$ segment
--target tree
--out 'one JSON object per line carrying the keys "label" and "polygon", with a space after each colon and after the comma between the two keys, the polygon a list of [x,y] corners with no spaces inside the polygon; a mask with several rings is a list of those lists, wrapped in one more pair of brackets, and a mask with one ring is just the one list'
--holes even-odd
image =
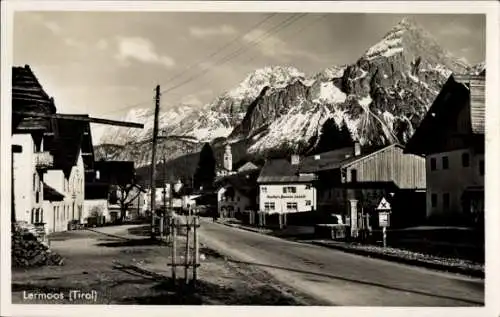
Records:
{"label": "tree", "polygon": [[116,185],[116,200],[120,207],[120,221],[123,222],[127,211],[132,204],[144,190],[134,181],[129,184],[122,184]]}
{"label": "tree", "polygon": [[351,146],[354,142],[354,140],[352,138],[351,133],[348,128],[344,120],[343,119],[340,126],[339,141],[339,148],[342,147],[346,147]]}
{"label": "tree", "polygon": [[216,174],[215,167],[216,169],[216,162],[213,151],[209,143],[205,143],[200,153],[198,165],[195,172],[194,177],[194,185],[197,190],[202,186],[205,188],[212,188],[213,184]]}
{"label": "tree", "polygon": [[319,141],[314,151],[314,154],[317,154],[326,152],[345,147],[351,146],[353,142],[350,132],[344,120],[341,123],[339,128],[333,118],[328,118],[324,123],[321,129],[321,133]]}

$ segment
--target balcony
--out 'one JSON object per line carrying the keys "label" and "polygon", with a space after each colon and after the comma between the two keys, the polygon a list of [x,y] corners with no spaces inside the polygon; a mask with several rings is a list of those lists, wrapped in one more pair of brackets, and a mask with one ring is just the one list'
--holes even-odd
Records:
{"label": "balcony", "polygon": [[50,152],[37,152],[39,153],[34,153],[35,161],[35,165],[37,169],[44,169],[52,167],[54,159]]}

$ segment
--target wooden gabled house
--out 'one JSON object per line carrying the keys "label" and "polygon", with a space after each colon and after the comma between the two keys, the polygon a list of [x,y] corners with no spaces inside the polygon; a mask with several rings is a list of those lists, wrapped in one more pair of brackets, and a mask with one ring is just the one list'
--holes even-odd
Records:
{"label": "wooden gabled house", "polygon": [[[83,223],[85,219],[83,212],[86,179],[91,178],[93,171],[93,155],[92,142],[90,132],[90,127],[89,122],[64,119],[64,114],[61,118],[51,119],[51,127],[50,132],[44,136],[44,141],[46,148],[54,158],[54,163],[52,167],[48,169],[44,179],[44,183],[64,196],[62,200],[45,199],[46,210],[50,211],[51,215],[47,222],[49,232],[66,230],[70,221],[74,221],[79,223]],[[86,117],[86,115],[76,115],[82,117]]]}
{"label": "wooden gabled house", "polygon": [[105,119],[92,118],[87,115],[58,114],[53,99],[46,93],[29,66],[12,68],[12,191],[13,203],[12,222],[24,221],[44,228],[46,232],[67,230],[69,222],[83,223],[83,206],[85,187],[85,182],[95,180],[94,157],[90,126],[90,122],[139,128],[143,128],[142,124],[122,122]]}
{"label": "wooden gabled house", "polygon": [[53,166],[53,156],[45,150],[44,135],[50,131],[50,121],[44,118],[33,116],[25,116],[17,115],[15,111],[26,111],[50,115],[55,113],[56,109],[53,99],[46,93],[29,66],[12,68],[12,143],[16,150],[12,154],[12,176],[13,204],[14,212],[12,213],[13,221],[22,221],[34,224],[43,225],[46,220],[43,208],[43,201],[44,187],[42,181],[47,169]]}
{"label": "wooden gabled house", "polygon": [[479,224],[484,221],[484,185],[485,163],[484,157],[485,143],[484,135],[485,131],[485,76],[452,75],[445,84],[431,106],[427,114],[406,147],[406,152],[416,154],[425,157],[426,163],[427,193],[427,218],[437,224],[459,224],[466,225]]}
{"label": "wooden gabled house", "polygon": [[425,160],[417,155],[406,155],[403,151],[404,147],[398,144],[394,144],[372,151],[362,152],[361,148],[357,142],[354,147],[348,147],[304,158],[301,170],[305,172],[314,173],[318,178],[315,184],[318,199],[317,203],[319,212],[340,214],[352,228],[378,225],[377,211],[375,209],[383,197],[393,203],[392,223],[396,226],[407,226],[416,224],[424,220],[421,215],[424,199],[419,199],[424,193],[426,184],[425,173]]}

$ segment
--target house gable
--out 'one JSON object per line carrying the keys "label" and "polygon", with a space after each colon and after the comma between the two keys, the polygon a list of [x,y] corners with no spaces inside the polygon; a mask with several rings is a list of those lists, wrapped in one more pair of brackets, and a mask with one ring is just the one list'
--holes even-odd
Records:
{"label": "house gable", "polygon": [[425,155],[464,148],[473,147],[479,145],[484,142],[484,80],[477,76],[456,76],[456,79],[452,74],[435,100],[418,128],[406,146],[405,153],[411,153],[419,155]]}
{"label": "house gable", "polygon": [[257,182],[262,184],[267,183],[298,183],[311,182],[316,179],[315,175],[308,173],[300,173],[300,164],[292,165],[289,160],[285,159],[272,159],[267,161],[262,169],[258,178]]}
{"label": "house gable", "polygon": [[66,119],[53,119],[51,122],[52,133],[50,135],[46,135],[44,139],[45,147],[54,157],[54,164],[53,169],[62,169],[67,179],[71,172],[72,167],[76,165],[80,153],[82,149],[83,137],[83,133],[88,122],[84,122]]}
{"label": "house gable", "polygon": [[56,113],[56,108],[53,100],[45,91],[30,67],[27,65],[23,67],[12,67],[12,133],[16,133],[49,130],[50,120],[45,118],[24,116],[15,113],[18,112],[31,112],[47,114],[52,114]]}

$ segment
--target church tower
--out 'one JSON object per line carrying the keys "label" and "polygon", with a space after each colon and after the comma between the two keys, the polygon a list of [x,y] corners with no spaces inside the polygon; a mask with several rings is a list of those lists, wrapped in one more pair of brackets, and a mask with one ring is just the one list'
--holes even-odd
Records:
{"label": "church tower", "polygon": [[225,151],[223,157],[223,166],[225,170],[232,171],[232,164],[233,166],[232,157],[231,148],[230,144],[227,144],[225,147]]}

